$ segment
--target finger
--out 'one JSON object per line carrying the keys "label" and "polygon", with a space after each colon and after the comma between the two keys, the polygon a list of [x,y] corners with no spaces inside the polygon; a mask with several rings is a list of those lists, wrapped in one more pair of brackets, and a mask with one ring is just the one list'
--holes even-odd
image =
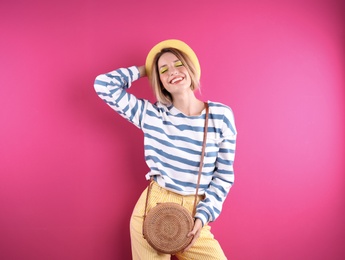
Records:
{"label": "finger", "polygon": [[[197,230],[196,234],[194,235],[193,233],[193,238],[190,243],[183,251],[184,252],[190,249],[194,244],[200,235],[201,231],[202,230]],[[191,234],[192,234],[192,232],[188,233]]]}
{"label": "finger", "polygon": [[191,236],[195,236],[198,232],[200,229],[198,226],[194,225],[194,226],[191,232],[187,234],[189,235],[186,236],[190,237]]}
{"label": "finger", "polygon": [[195,231],[193,230],[189,233],[188,233],[187,237],[194,236],[195,235]]}
{"label": "finger", "polygon": [[188,250],[192,247],[196,240],[196,237],[194,236],[190,243],[183,251],[184,252]]}

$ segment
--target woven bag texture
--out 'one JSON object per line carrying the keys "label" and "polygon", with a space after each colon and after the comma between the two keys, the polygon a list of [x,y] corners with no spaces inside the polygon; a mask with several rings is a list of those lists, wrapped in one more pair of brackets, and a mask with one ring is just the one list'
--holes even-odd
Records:
{"label": "woven bag texture", "polygon": [[174,254],[181,251],[186,248],[193,238],[186,235],[192,230],[194,222],[191,215],[187,209],[176,203],[168,202],[166,203],[160,203],[149,211],[144,222],[144,236],[149,244],[155,249],[160,252],[168,254]]}

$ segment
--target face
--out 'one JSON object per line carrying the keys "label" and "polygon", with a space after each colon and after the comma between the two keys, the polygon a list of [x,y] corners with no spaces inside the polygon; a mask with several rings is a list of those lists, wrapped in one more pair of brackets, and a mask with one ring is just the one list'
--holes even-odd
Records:
{"label": "face", "polygon": [[162,54],[158,61],[158,72],[160,76],[160,79],[165,89],[173,95],[173,94],[181,92],[188,90],[191,90],[190,85],[191,87],[191,79],[189,74],[185,66],[174,54],[169,52]]}

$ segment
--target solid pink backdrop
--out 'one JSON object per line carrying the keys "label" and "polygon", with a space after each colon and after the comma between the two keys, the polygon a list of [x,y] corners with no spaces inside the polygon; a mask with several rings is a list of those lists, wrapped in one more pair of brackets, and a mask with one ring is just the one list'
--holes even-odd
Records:
{"label": "solid pink backdrop", "polygon": [[[0,2],[1,31],[0,52],[0,103],[0,259],[5,260],[62,260],[90,260],[131,259],[129,231],[129,219],[136,200],[147,184],[144,177],[148,169],[144,162],[142,132],[117,115],[98,98],[93,89],[94,78],[99,74],[121,67],[143,64],[148,51],[156,42],[170,38],[185,40],[198,54],[202,68],[202,99],[224,102],[234,110],[238,132],[237,154],[235,164],[236,180],[219,219],[211,225],[228,258],[238,260],[345,259],[345,123],[344,0],[307,1],[186,1],[178,0],[173,2],[128,0],[124,1],[15,1]],[[143,79],[135,83],[131,91],[140,97],[153,99],[147,80]]]}

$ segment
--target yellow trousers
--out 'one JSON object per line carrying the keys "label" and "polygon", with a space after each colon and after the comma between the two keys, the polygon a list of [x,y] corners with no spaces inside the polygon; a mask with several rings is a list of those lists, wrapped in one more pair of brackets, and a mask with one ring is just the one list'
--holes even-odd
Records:
{"label": "yellow trousers", "polygon": [[[132,259],[135,260],[153,260],[158,259],[163,260],[170,259],[171,255],[157,253],[147,242],[144,238],[142,233],[143,219],[145,207],[147,188],[146,188],[140,197],[133,211],[130,222],[130,233],[131,237]],[[227,259],[217,240],[216,240],[211,232],[211,227],[206,224],[203,228],[199,237],[193,246],[187,251],[183,253],[177,253],[176,257],[181,260],[222,260]],[[184,206],[192,213],[195,195],[187,196],[180,195],[162,188],[155,182],[153,182],[149,198],[147,212],[158,203],[167,202],[174,202]],[[198,200],[202,200],[202,196],[198,196]]]}

